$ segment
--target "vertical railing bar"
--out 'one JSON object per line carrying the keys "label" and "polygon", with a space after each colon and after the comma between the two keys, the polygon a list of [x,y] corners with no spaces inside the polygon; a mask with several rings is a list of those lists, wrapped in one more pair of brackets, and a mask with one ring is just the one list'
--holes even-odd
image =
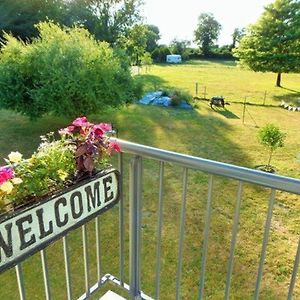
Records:
{"label": "vertical railing bar", "polygon": [[142,157],[136,156],[132,161],[130,167],[130,232],[130,299],[133,300],[141,299],[140,278],[140,268],[141,230],[141,215],[142,203],[141,205],[142,197]]}
{"label": "vertical railing bar", "polygon": [[50,286],[49,283],[49,276],[47,260],[46,254],[46,250],[45,249],[40,251],[42,264],[43,274],[44,284],[45,288],[45,292],[46,300],[51,300]]}
{"label": "vertical railing bar", "polygon": [[300,239],[299,239],[297,251],[294,263],[292,275],[289,288],[288,297],[287,299],[290,300],[292,300],[293,292],[295,285],[298,271],[300,259]]}
{"label": "vertical railing bar", "polygon": [[119,241],[120,249],[119,247],[120,265],[120,280],[121,286],[124,286],[124,255],[125,249],[124,245],[125,237],[125,230],[124,217],[123,188],[124,165],[123,155],[122,151],[121,153],[120,151],[118,158],[118,166],[120,174],[121,174],[120,178],[119,193],[120,191],[119,212]]}
{"label": "vertical railing bar", "polygon": [[63,239],[63,247],[65,266],[66,286],[67,288],[67,300],[72,300],[72,293],[71,282],[71,278],[70,274],[71,274],[70,270],[70,266],[68,248],[68,236],[66,235],[67,236],[63,236],[62,241]]}
{"label": "vertical railing bar", "polygon": [[180,287],[182,274],[183,254],[183,247],[184,239],[185,227],[186,207],[187,184],[187,173],[188,169],[184,167],[183,172],[183,184],[181,209],[179,234],[179,238],[178,259],[177,273],[176,280],[176,300],[180,300]]}
{"label": "vertical railing bar", "polygon": [[234,254],[236,245],[238,228],[240,212],[241,203],[242,197],[243,183],[239,180],[238,189],[236,203],[235,209],[234,220],[232,230],[232,235],[230,253],[228,264],[228,268],[226,281],[225,300],[229,300],[229,295],[231,280],[233,268]]}
{"label": "vertical railing bar", "polygon": [[19,290],[20,300],[26,300],[25,289],[23,275],[22,267],[21,264],[17,264],[15,268],[16,272],[18,287]]}
{"label": "vertical railing bar", "polygon": [[102,266],[101,261],[101,248],[100,231],[100,219],[101,218],[97,217],[95,219],[95,225],[96,243],[96,257],[97,263],[96,261],[97,269],[97,281],[100,282],[101,282],[102,275],[101,270]]}
{"label": "vertical railing bar", "polygon": [[83,225],[82,226],[82,234],[83,248],[84,266],[85,280],[85,284],[86,296],[88,300],[90,294],[89,285],[89,263],[88,254],[87,235],[87,225],[85,224]]}
{"label": "vertical railing bar", "polygon": [[228,263],[228,267],[226,281],[225,300],[229,300],[229,294],[231,279],[233,267],[233,262],[236,243],[240,216],[240,212],[242,199],[243,183],[239,180],[236,202],[235,206],[234,219],[232,229],[232,236],[231,240],[230,253]]}
{"label": "vertical railing bar", "polygon": [[156,256],[156,282],[155,295],[155,299],[157,300],[159,299],[160,279],[161,259],[161,238],[162,234],[163,214],[163,200],[164,188],[163,190],[164,184],[164,162],[162,161],[160,162],[159,181],[159,198],[158,209],[157,230],[157,235]]}
{"label": "vertical railing bar", "polygon": [[275,198],[276,189],[272,189],[269,201],[269,204],[265,226],[263,241],[260,259],[259,265],[255,291],[254,295],[254,299],[257,300],[259,297],[260,287],[263,271],[264,264],[266,253],[267,246],[269,235],[271,225],[271,221],[273,212],[273,209]]}
{"label": "vertical railing bar", "polygon": [[206,258],[207,257],[208,247],[208,243],[210,227],[211,217],[212,205],[212,201],[213,181],[213,175],[209,175],[209,176],[208,197],[206,209],[205,223],[204,232],[204,238],[202,254],[201,263],[200,279],[199,290],[199,294],[198,299],[201,300],[203,297],[205,278]]}

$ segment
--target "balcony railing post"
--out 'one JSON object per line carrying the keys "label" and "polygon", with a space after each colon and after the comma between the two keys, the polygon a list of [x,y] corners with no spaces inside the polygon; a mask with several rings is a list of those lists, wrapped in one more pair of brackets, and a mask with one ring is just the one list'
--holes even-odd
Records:
{"label": "balcony railing post", "polygon": [[132,161],[130,167],[130,189],[129,193],[130,197],[130,271],[130,300],[141,300],[140,275],[140,257],[141,223],[141,215],[142,186],[142,157],[136,156]]}

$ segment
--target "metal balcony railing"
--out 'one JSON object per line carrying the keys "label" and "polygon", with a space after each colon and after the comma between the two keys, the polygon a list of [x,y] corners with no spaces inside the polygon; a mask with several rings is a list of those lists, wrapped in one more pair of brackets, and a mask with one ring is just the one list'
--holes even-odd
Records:
{"label": "metal balcony railing", "polygon": [[[89,275],[90,262],[89,260],[87,238],[87,226],[83,225],[82,234],[85,282],[85,293],[77,299],[80,300],[89,299],[91,295],[103,287],[109,282],[118,286],[128,292],[129,298],[133,300],[144,299],[167,299],[161,290],[162,247],[163,229],[164,192],[166,183],[165,172],[166,163],[183,167],[179,232],[178,244],[175,250],[177,254],[176,279],[174,299],[182,299],[183,257],[185,237],[185,227],[187,212],[188,173],[190,169],[208,174],[207,199],[204,219],[203,238],[199,252],[201,252],[201,261],[198,269],[199,277],[195,279],[198,283],[198,290],[197,295],[189,296],[189,299],[204,299],[205,282],[207,273],[206,269],[209,245],[212,210],[212,204],[215,176],[222,176],[238,183],[237,193],[232,223],[231,239],[224,292],[224,299],[230,299],[230,292],[240,218],[241,207],[244,185],[248,183],[270,189],[270,193],[263,233],[262,243],[253,294],[254,299],[259,299],[264,268],[271,226],[275,200],[277,191],[283,191],[300,196],[300,180],[276,175],[200,158],[141,145],[118,139],[123,152],[119,154],[118,167],[121,173],[121,197],[123,193],[126,179],[124,154],[130,157],[129,176],[129,235],[128,239],[129,247],[129,273],[125,272],[126,260],[127,255],[126,250],[127,231],[125,227],[125,215],[127,206],[123,198],[119,202],[119,242],[119,274],[102,274],[101,265],[102,256],[99,235],[99,219],[95,218],[97,282],[92,284]],[[143,163],[144,159],[157,161],[159,166],[157,219],[156,224],[155,256],[155,280],[153,294],[149,296],[142,292],[144,284],[141,280],[141,243],[142,217]],[[62,238],[65,267],[66,287],[66,298],[69,300],[73,299],[69,257],[68,236]],[[292,299],[296,281],[300,257],[300,239],[290,276],[290,281],[286,294],[287,299]],[[48,266],[46,256],[46,248],[40,252],[42,265],[46,300],[52,299],[48,273]],[[26,300],[26,295],[21,263],[15,267],[16,271],[20,300]],[[130,282],[125,282],[128,277]]]}

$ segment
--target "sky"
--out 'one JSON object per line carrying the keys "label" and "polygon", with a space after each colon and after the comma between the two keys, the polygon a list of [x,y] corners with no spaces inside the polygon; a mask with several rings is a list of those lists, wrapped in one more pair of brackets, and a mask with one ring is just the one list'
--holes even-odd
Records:
{"label": "sky", "polygon": [[218,45],[232,44],[232,34],[235,28],[242,28],[247,26],[252,23],[255,23],[264,10],[264,6],[273,2],[273,0],[186,0],[182,1],[166,0],[144,0],[144,4],[142,8],[142,14],[145,18],[147,24],[155,25],[159,27],[161,37],[160,44],[169,44],[173,39],[193,41],[194,37],[193,33],[197,26],[198,20],[198,16],[202,13],[212,13],[216,20],[223,26],[219,38]]}

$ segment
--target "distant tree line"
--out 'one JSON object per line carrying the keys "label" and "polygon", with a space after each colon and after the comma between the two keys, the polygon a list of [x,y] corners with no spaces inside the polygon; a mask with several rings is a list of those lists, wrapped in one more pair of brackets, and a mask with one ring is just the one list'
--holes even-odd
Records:
{"label": "distant tree line", "polygon": [[235,28],[232,34],[232,43],[220,47],[217,42],[222,26],[211,13],[201,13],[198,18],[198,22],[194,32],[194,42],[199,46],[196,48],[191,46],[191,41],[174,39],[169,45],[159,45],[160,33],[159,28],[154,25],[145,24],[141,14],[142,0],[20,0],[16,1],[8,0],[0,0],[0,37],[6,32],[25,41],[30,41],[39,35],[35,24],[41,21],[50,20],[61,25],[84,27],[99,41],[106,41],[114,48],[122,49],[130,59],[131,65],[140,65],[144,62],[149,63],[151,58],[156,62],[165,62],[167,54],[180,54],[184,60],[202,58],[237,59],[244,65],[255,71],[265,72],[269,71],[277,73],[276,85],[281,86],[281,73],[299,72],[300,66],[300,0],[276,0],[271,4],[266,6],[264,12],[257,22],[247,28]]}

